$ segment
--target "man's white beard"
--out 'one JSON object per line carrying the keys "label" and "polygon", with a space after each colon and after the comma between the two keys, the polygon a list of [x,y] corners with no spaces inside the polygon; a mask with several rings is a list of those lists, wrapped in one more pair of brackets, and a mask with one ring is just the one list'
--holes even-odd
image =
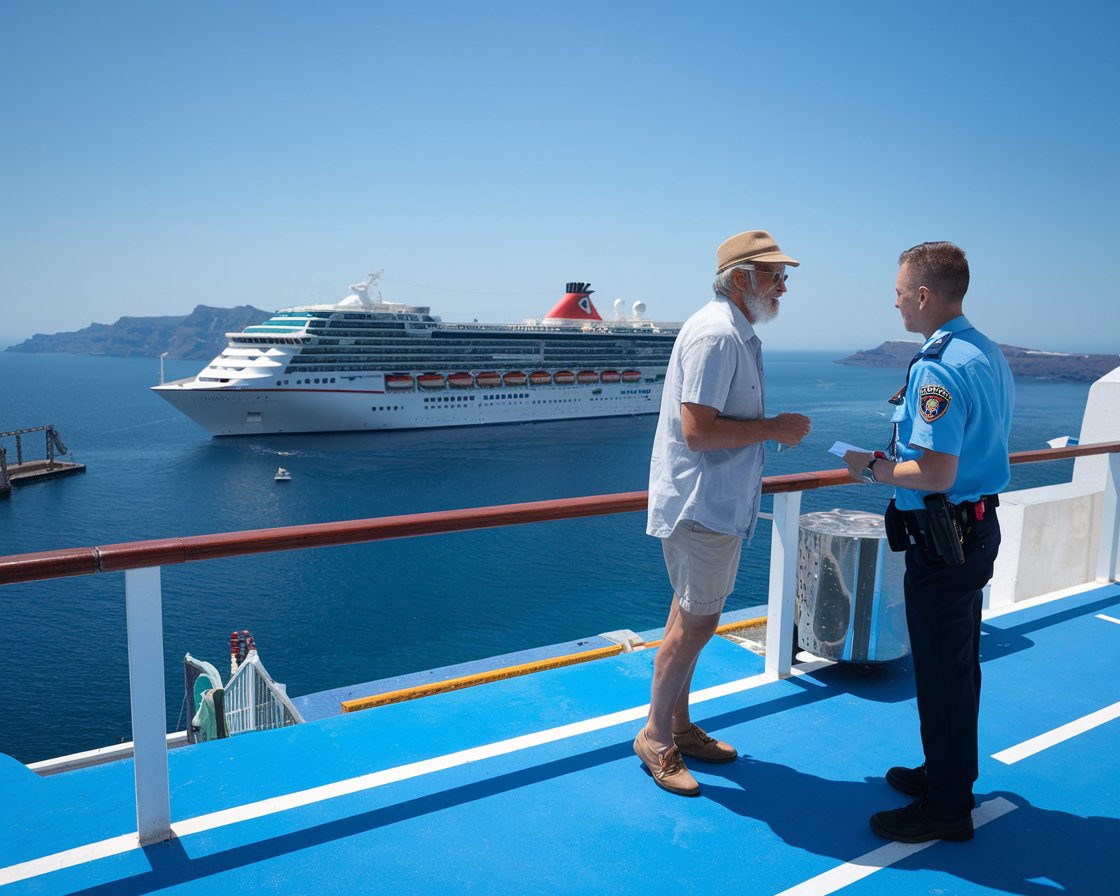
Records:
{"label": "man's white beard", "polygon": [[765,323],[773,319],[778,314],[778,304],[767,297],[760,296],[752,293],[746,293],[743,298],[744,304],[750,313],[754,324]]}

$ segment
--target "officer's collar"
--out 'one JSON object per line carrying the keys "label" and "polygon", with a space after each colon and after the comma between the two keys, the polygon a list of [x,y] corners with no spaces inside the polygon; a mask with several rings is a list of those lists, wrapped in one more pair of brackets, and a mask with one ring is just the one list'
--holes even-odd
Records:
{"label": "officer's collar", "polygon": [[947,334],[956,334],[972,328],[972,324],[969,321],[966,316],[962,314],[948,321],[938,328],[923,345],[922,350],[924,351],[931,347],[933,343],[945,336]]}

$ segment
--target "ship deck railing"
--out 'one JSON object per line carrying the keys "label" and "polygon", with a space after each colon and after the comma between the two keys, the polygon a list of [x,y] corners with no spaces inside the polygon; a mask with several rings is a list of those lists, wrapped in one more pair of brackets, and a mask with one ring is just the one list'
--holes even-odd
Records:
{"label": "ship deck railing", "polygon": [[[0,557],[0,585],[123,571],[125,575],[125,603],[132,720],[137,838],[141,847],[172,838],[166,723],[161,572],[163,566],[278,551],[310,549],[558,520],[644,511],[648,493],[639,491],[575,498],[144,541]],[[806,491],[854,484],[845,469],[765,477],[762,492],[773,496],[773,512],[763,515],[772,525],[764,673],[776,680],[790,676],[792,667],[798,541],[801,495]],[[1095,566],[1096,582],[1113,582],[1120,550],[1120,441],[1015,453],[1009,456],[1013,465],[1101,455],[1108,455]]]}

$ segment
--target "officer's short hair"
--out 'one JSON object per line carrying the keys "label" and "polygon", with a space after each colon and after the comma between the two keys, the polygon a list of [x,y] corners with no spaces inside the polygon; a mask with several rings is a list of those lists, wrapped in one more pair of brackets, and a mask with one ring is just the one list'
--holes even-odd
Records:
{"label": "officer's short hair", "polygon": [[964,251],[954,244],[946,241],[921,243],[902,252],[899,258],[899,265],[908,264],[912,273],[921,281],[918,285],[923,285],[952,302],[961,301],[966,293],[970,282],[969,266]]}

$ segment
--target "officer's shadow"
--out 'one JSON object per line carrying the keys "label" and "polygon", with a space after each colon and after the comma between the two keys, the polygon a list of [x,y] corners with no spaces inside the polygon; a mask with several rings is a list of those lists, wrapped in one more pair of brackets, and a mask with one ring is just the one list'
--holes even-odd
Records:
{"label": "officer's shadow", "polygon": [[[977,795],[978,805],[1001,796],[1016,808],[977,828],[974,840],[964,843],[940,843],[917,852],[891,867],[902,871],[937,870],[994,890],[1028,896],[1053,896],[1056,892],[1094,896],[1111,889],[1111,857],[1120,838],[1120,819],[1109,817],[1082,817],[1033,805],[1015,793],[995,792]],[[704,781],[703,796],[744,817],[756,818],[790,846],[845,863],[886,844],[868,828],[868,818],[873,812],[905,805],[910,799],[892,790],[881,777],[868,777],[865,782],[836,781],[801,772],[786,766],[745,756],[725,767],[707,766],[704,770],[727,776],[727,785]]]}

